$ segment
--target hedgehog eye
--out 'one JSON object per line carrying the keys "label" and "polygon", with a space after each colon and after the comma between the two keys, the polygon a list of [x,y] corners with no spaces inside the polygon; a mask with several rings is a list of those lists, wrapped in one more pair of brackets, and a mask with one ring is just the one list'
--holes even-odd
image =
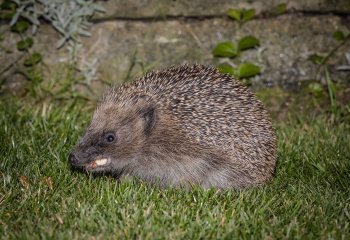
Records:
{"label": "hedgehog eye", "polygon": [[105,139],[106,143],[111,143],[115,142],[116,138],[115,134],[113,133],[108,133],[105,135]]}

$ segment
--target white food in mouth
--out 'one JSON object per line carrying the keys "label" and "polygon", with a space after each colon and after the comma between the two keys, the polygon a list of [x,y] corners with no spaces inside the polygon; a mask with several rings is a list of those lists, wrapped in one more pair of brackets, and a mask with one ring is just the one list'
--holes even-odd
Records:
{"label": "white food in mouth", "polygon": [[98,159],[93,162],[95,162],[97,166],[101,166],[107,164],[107,158],[102,158],[104,159]]}

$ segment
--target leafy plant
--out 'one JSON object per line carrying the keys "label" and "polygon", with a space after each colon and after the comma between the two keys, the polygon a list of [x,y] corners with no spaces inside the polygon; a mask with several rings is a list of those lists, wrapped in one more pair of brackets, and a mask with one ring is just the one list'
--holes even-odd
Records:
{"label": "leafy plant", "polygon": [[26,20],[20,20],[18,21],[14,24],[12,25],[11,30],[12,31],[18,33],[24,33],[30,26],[29,22]]}
{"label": "leafy plant", "polygon": [[[252,35],[248,35],[238,40],[238,43],[227,41],[221,42],[216,45],[212,51],[213,56],[218,57],[223,57],[231,59],[227,62],[229,63],[219,64],[218,68],[220,72],[229,74],[234,76],[239,79],[241,79],[247,84],[251,84],[247,79],[258,75],[261,71],[260,67],[248,62],[241,63],[235,64],[230,60],[237,57],[244,51],[252,48],[259,47],[260,43],[259,39]],[[227,13],[228,17],[238,22],[240,26],[241,26],[248,21],[252,20],[255,16],[255,9],[230,9]]]}
{"label": "leafy plant", "polygon": [[[322,94],[319,92],[327,92],[331,106],[333,118],[336,114],[340,114],[342,110],[339,106],[340,106],[337,99],[337,86],[331,77],[328,68],[329,67],[327,64],[329,59],[335,54],[337,50],[347,42],[350,38],[350,34],[345,34],[341,31],[335,31],[333,34],[333,38],[337,40],[340,43],[330,49],[328,53],[321,55],[316,53],[309,55],[309,60],[313,62],[317,67],[315,77],[316,82],[321,71],[325,79],[326,85],[326,89],[325,91],[320,83],[315,83],[309,84],[309,89],[315,96],[319,96]],[[345,65],[335,68],[340,71],[345,71],[350,70],[350,59],[350,54],[346,53],[345,56],[347,61],[349,65]]]}
{"label": "leafy plant", "polygon": [[[215,57],[226,57],[232,59],[240,55],[244,51],[248,49],[254,48],[260,45],[260,41],[255,37],[250,35],[239,39],[238,44],[228,41],[221,42],[216,45],[212,52]],[[259,66],[253,64],[248,62],[241,63],[236,66],[236,65],[231,62],[219,65],[218,68],[220,72],[229,74],[239,79],[247,79],[255,76],[260,74],[261,70]],[[245,81],[245,83],[250,84],[249,81]]]}
{"label": "leafy plant", "polygon": [[313,82],[308,84],[308,89],[309,93],[310,93],[316,97],[320,97],[322,96],[324,91],[322,85],[320,83],[316,82]]}
{"label": "leafy plant", "polygon": [[227,13],[227,14],[230,18],[235,20],[241,25],[242,25],[248,21],[254,18],[255,16],[255,9],[230,9]]}
{"label": "leafy plant", "polygon": [[225,63],[218,66],[219,71],[233,76],[243,81],[246,85],[250,85],[251,84],[249,80],[251,78],[261,73],[261,68],[258,66],[254,64],[247,62],[243,63],[241,63],[237,65],[233,64],[229,64]]}
{"label": "leafy plant", "polygon": [[311,55],[310,55],[308,59],[313,62],[313,63],[318,65],[322,65],[325,59],[325,57],[321,55],[317,54],[313,54]]}
{"label": "leafy plant", "polygon": [[312,54],[309,56],[309,60],[318,65],[318,68],[316,72],[316,77],[314,78],[317,78],[317,75],[321,68],[325,66],[330,58],[335,54],[337,50],[347,42],[350,38],[350,33],[347,34],[347,35],[340,31],[337,31],[333,33],[334,40],[335,39],[340,42],[339,44],[334,47],[324,56],[317,54]]}
{"label": "leafy plant", "polygon": [[[20,16],[15,23],[8,29],[18,35],[20,39],[16,44],[17,50],[21,52],[19,57],[16,59],[14,63],[10,63],[10,67],[15,65],[17,66],[14,72],[21,75],[25,77],[29,84],[28,87],[29,92],[33,93],[33,95],[36,95],[35,90],[36,86],[42,81],[42,75],[37,67],[37,66],[42,60],[42,56],[40,53],[31,51],[31,47],[33,46],[34,42],[33,38],[28,34],[28,30],[31,26],[31,23],[26,19]],[[12,20],[15,15],[20,5],[14,1],[5,0],[5,1],[0,7],[2,17],[5,11],[6,14],[7,12],[6,19],[11,16]],[[10,69],[6,68],[5,71]]]}
{"label": "leafy plant", "polygon": [[33,39],[31,38],[25,38],[25,39],[18,42],[17,43],[17,48],[19,51],[23,51],[27,50],[32,47],[33,43]]}
{"label": "leafy plant", "polygon": [[[67,92],[67,86],[74,87],[72,84],[76,82],[71,79],[83,79],[77,77],[75,73],[79,73],[86,80],[86,84],[90,84],[91,80],[96,77],[97,59],[85,59],[79,67],[76,58],[78,57],[82,47],[79,41],[79,36],[90,36],[89,28],[90,26],[89,18],[96,12],[102,12],[105,10],[94,0],[5,0],[0,6],[0,18],[9,22],[9,30],[19,35],[20,39],[16,44],[17,50],[21,52],[20,57],[15,60],[16,62],[10,64],[1,70],[1,73],[12,70],[24,76],[30,84],[29,89],[30,92],[40,91],[45,92],[45,84],[41,84],[41,90],[38,85],[42,79],[41,69],[37,67],[42,61],[42,53],[30,51],[35,42],[35,35],[42,22],[49,23],[61,35],[55,47],[59,48],[66,45],[70,56],[69,75],[74,77],[67,77],[73,83],[69,84],[63,82],[61,86],[55,86],[55,89],[65,89],[64,92]],[[23,67],[19,69],[11,69],[15,66],[19,66],[18,61]],[[27,30],[31,28],[31,33]]]}
{"label": "leafy plant", "polygon": [[58,48],[62,47],[67,41],[72,40],[77,41],[77,37],[80,35],[85,36],[90,36],[90,32],[88,30],[90,26],[88,19],[90,17],[96,12],[102,12],[106,11],[99,5],[95,4],[93,0],[73,0],[69,1],[65,0],[13,0],[17,5],[16,12],[12,18],[10,25],[15,25],[21,18],[26,19],[31,22],[33,34],[35,33],[40,25],[40,17],[51,23],[52,26],[60,33],[62,37],[57,43]]}
{"label": "leafy plant", "polygon": [[42,58],[41,54],[37,52],[34,52],[34,53],[30,55],[27,59],[24,60],[24,65],[29,67],[33,67],[34,66],[40,62],[41,62]]}

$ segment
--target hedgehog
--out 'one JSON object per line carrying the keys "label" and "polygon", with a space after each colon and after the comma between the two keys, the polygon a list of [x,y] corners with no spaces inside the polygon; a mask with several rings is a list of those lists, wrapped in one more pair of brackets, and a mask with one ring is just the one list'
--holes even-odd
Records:
{"label": "hedgehog", "polygon": [[122,86],[109,88],[99,102],[89,124],[80,140],[69,156],[70,163],[75,167],[97,173],[110,173],[119,178],[123,176],[132,176],[147,182],[169,187],[185,187],[198,185],[204,188],[233,189],[240,189],[264,184],[273,177],[276,161],[276,136],[267,112],[261,103],[249,89],[229,75],[221,73],[215,68],[197,64],[174,67],[159,71],[152,71],[135,81]]}

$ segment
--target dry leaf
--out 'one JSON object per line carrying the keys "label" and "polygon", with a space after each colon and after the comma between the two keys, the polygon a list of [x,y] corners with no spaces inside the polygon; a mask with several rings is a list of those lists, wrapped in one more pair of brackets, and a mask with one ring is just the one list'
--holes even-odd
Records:
{"label": "dry leaf", "polygon": [[22,186],[26,189],[28,189],[30,185],[28,178],[25,176],[21,175],[19,178],[19,180]]}
{"label": "dry leaf", "polygon": [[63,221],[60,215],[56,214],[55,216],[57,220],[59,223],[59,224],[63,224]]}
{"label": "dry leaf", "polygon": [[53,188],[53,181],[51,177],[44,177],[44,180],[46,184],[49,188],[51,191]]}

